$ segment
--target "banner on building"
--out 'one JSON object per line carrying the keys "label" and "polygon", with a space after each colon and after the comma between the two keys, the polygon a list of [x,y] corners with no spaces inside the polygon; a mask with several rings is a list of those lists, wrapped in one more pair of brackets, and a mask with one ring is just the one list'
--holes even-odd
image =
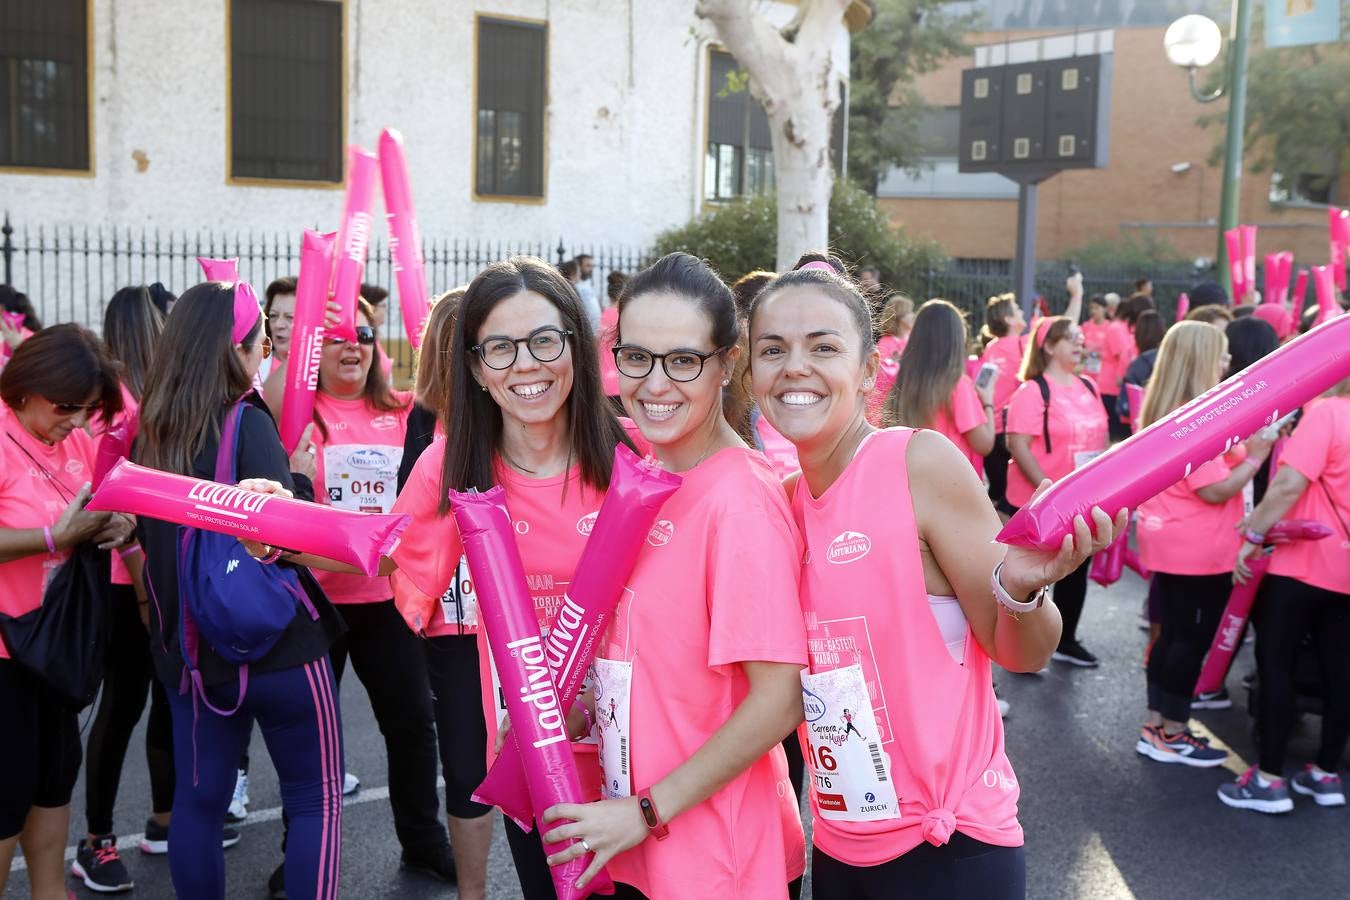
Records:
{"label": "banner on building", "polygon": [[1337,42],[1340,38],[1340,12],[1341,0],[1267,0],[1265,8],[1265,45],[1270,48]]}

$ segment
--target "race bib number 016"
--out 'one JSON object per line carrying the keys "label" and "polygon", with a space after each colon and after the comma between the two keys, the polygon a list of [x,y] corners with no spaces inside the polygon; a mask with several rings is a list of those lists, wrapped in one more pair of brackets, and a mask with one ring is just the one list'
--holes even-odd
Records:
{"label": "race bib number 016", "polygon": [[820,814],[826,819],[859,822],[891,819],[900,816],[899,803],[891,776],[888,756],[882,748],[882,741],[860,665],[856,664],[822,673],[801,672],[804,711],[813,788]]}
{"label": "race bib number 016", "polygon": [[386,513],[391,511],[397,492],[397,475],[404,448],[387,445],[332,445],[324,448],[324,464],[325,486],[330,504],[339,508],[361,512]]}

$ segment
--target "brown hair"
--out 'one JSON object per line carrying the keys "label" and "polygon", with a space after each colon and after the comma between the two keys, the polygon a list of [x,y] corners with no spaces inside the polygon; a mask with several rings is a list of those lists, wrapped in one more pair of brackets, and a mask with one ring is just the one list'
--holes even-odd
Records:
{"label": "brown hair", "polygon": [[274,299],[279,295],[296,294],[298,289],[298,278],[292,274],[275,279],[267,285],[265,292],[264,316],[270,315]]}
{"label": "brown hair", "polygon": [[982,348],[997,338],[1009,335],[1006,319],[1015,313],[1017,304],[1015,294],[1011,293],[1005,293],[999,295],[991,296],[986,302],[984,312],[984,323],[979,333],[979,340]]}
{"label": "brown hair", "polygon": [[[205,282],[187,289],[175,304],[173,315],[169,315],[147,377],[147,385],[140,412],[136,460],[149,467],[191,476],[194,462],[210,442],[219,439],[221,423],[228,408],[252,388],[252,381],[232,342],[234,285],[220,282]],[[238,346],[253,348],[262,337],[262,316]]]}
{"label": "brown hair", "polygon": [[964,316],[954,305],[943,299],[928,300],[919,310],[909,340],[901,357],[899,373],[895,384],[888,394],[885,403],[885,425],[903,425],[915,428],[931,427],[934,419],[941,409],[950,407],[954,390],[964,370],[967,336]]}
{"label": "brown hair", "polygon": [[915,308],[913,300],[903,293],[895,292],[889,296],[879,317],[878,328],[882,334],[899,337],[899,328],[904,318],[914,312]]}
{"label": "brown hair", "polygon": [[748,318],[752,302],[762,289],[777,277],[775,272],[764,270],[755,270],[744,275],[731,285],[731,289],[739,318],[744,319]]}
{"label": "brown hair", "polygon": [[1049,359],[1047,349],[1051,345],[1065,339],[1075,323],[1066,316],[1056,316],[1039,319],[1031,331],[1031,337],[1028,341],[1019,377],[1021,381],[1028,381],[1044,374],[1048,366]]}
{"label": "brown hair", "polygon": [[38,396],[54,403],[84,404],[97,395],[95,412],[106,424],[123,408],[116,364],[103,343],[93,332],[79,325],[67,323],[51,326],[36,333],[18,346],[0,374],[0,398],[12,409],[20,409],[29,396]]}
{"label": "brown hair", "polygon": [[146,384],[146,375],[164,327],[164,318],[154,304],[148,286],[142,285],[120,289],[110,299],[105,310],[103,325],[103,339],[110,353],[117,361],[122,382],[137,401],[143,396]]}
{"label": "brown hair", "polygon": [[[387,380],[381,361],[383,352],[378,341],[372,347],[372,360],[362,392],[362,399],[369,408],[384,412],[400,410],[406,407],[407,403],[396,396]],[[365,298],[357,297],[357,309],[373,327],[373,309]],[[313,421],[317,429],[326,441],[329,437],[328,430],[316,408],[313,414]],[[324,389],[321,382],[318,389]]]}
{"label": "brown hair", "polygon": [[[752,323],[755,311],[774,293],[788,287],[810,286],[818,289],[848,308],[861,339],[861,358],[866,359],[875,347],[871,309],[863,293],[849,274],[845,264],[838,256],[820,251],[809,251],[799,258],[792,271],[779,275],[759,292],[752,302],[748,318]],[[802,269],[812,263],[825,263],[831,271],[818,268]]]}
{"label": "brown hair", "polygon": [[434,413],[445,427],[447,423],[450,391],[449,363],[455,320],[466,289],[456,288],[441,295],[435,299],[423,329],[422,339],[415,366],[414,395],[417,402]]}
{"label": "brown hair", "polygon": [[632,448],[632,444],[604,396],[600,380],[597,341],[573,286],[542,258],[518,256],[489,265],[474,278],[464,293],[453,331],[450,363],[443,373],[449,384],[449,413],[445,428],[448,438],[442,468],[438,513],[443,516],[449,511],[449,491],[488,490],[495,484],[494,462],[501,445],[503,426],[502,411],[487,392],[480,390],[473,374],[477,333],[496,305],[526,291],[538,294],[556,306],[565,330],[572,332],[566,341],[573,365],[573,384],[565,407],[568,415],[569,465],[576,459],[583,482],[598,490],[607,489],[612,471],[615,445],[622,443]]}
{"label": "brown hair", "polygon": [[1206,304],[1191,310],[1186,316],[1184,321],[1195,321],[1214,326],[1221,326],[1233,321],[1234,317],[1232,312],[1227,307],[1216,304]]}

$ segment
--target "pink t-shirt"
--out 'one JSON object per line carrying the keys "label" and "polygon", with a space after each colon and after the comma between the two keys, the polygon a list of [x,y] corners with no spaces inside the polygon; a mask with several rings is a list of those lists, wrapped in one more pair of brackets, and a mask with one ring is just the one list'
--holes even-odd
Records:
{"label": "pink t-shirt", "polygon": [[[603,658],[632,662],[629,754],[633,791],[652,786],[689,759],[726,721],[749,691],[749,682],[740,663],[757,661],[806,665],[806,641],[798,600],[801,547],[781,485],[760,453],[727,447],[686,473],[681,488],[665,503],[632,572],[600,652]],[[781,747],[777,746],[710,798],[672,820],[666,841],[647,840],[608,863],[610,875],[656,900],[679,897],[783,898],[788,884],[805,869],[805,838]]]}
{"label": "pink t-shirt", "polygon": [[756,421],[756,429],[763,447],[763,453],[779,478],[785,478],[800,469],[796,446],[775,429],[765,416],[761,414]]}
{"label": "pink t-shirt", "polygon": [[968,375],[962,374],[956,383],[950,404],[939,409],[929,424],[930,428],[941,433],[951,440],[979,473],[983,473],[983,458],[973,450],[965,433],[984,424],[986,420],[983,404],[975,390],[973,382]]}
{"label": "pink t-shirt", "polygon": [[[404,392],[393,392],[402,407],[391,411],[374,410],[364,399],[341,400],[319,390],[315,399],[315,411],[329,432],[326,438],[316,425],[311,438],[316,450],[315,500],[319,503],[362,512],[391,512],[397,493],[397,473],[402,457],[409,415],[412,408],[411,394]],[[336,603],[364,603],[388,600],[393,596],[388,577],[316,571],[315,575],[329,598]]]}
{"label": "pink t-shirt", "polygon": [[1279,461],[1280,466],[1289,466],[1312,482],[1287,514],[1285,518],[1318,520],[1330,527],[1334,534],[1320,541],[1295,542],[1278,546],[1271,558],[1269,573],[1297,579],[1317,587],[1343,594],[1350,594],[1350,536],[1345,532],[1350,526],[1350,396],[1316,398],[1305,406],[1303,416],[1285,445]]}
{"label": "pink t-shirt", "polygon": [[902,355],[908,339],[887,334],[882,336],[877,343],[877,347],[882,363],[897,366],[900,356]]}
{"label": "pink t-shirt", "polygon": [[[1093,454],[1105,451],[1108,440],[1108,419],[1098,393],[1074,375],[1068,384],[1061,384],[1047,374],[1046,381],[1050,389],[1049,415],[1050,453],[1046,453],[1043,433],[1046,405],[1043,401],[1038,384],[1033,380],[1022,384],[1013,395],[1008,408],[1007,432],[1032,436],[1030,448],[1046,476],[1054,481],[1062,478]],[[1019,507],[1030,500],[1035,489],[1014,459],[1009,461],[1007,497],[1010,503]]]}
{"label": "pink t-shirt", "polygon": [[[52,447],[30,435],[7,406],[0,403],[0,498],[0,527],[10,529],[30,529],[54,526],[69,502],[92,475],[95,455],[95,441],[86,431],[78,429]],[[40,607],[43,592],[51,575],[70,556],[69,551],[29,555],[0,565],[0,612],[10,616],[18,616]],[[9,653],[0,637],[0,658],[9,658]]]}
{"label": "pink t-shirt", "polygon": [[1021,846],[1024,834],[1016,816],[1020,788],[1004,749],[1004,735],[993,689],[990,659],[967,631],[962,662],[955,662],[932,612],[926,590],[906,461],[911,429],[895,428],[869,435],[839,478],[817,499],[800,480],[793,491],[792,508],[806,545],[800,585],[813,676],[859,665],[877,730],[857,738],[875,743],[874,760],[889,759],[888,776],[899,801],[899,816],[859,822],[824,816],[822,809],[852,812],[845,797],[809,775],[814,844],[832,857],[854,866],[875,866],[902,856],[926,840],[941,847],[955,831],[996,846]]}
{"label": "pink t-shirt", "polygon": [[599,363],[603,393],[609,397],[619,396],[619,375],[612,352],[616,340],[618,321],[618,307],[612,304],[601,311],[599,331],[597,336],[599,356]]}
{"label": "pink t-shirt", "polygon": [[987,345],[981,357],[981,364],[990,363],[998,367],[998,376],[994,382],[993,403],[995,410],[995,429],[998,434],[1004,432],[1003,413],[1020,384],[1019,375],[1025,351],[1027,337],[1023,335],[1017,336],[1010,335],[996,338]]}
{"label": "pink t-shirt", "polygon": [[1148,570],[1178,575],[1212,575],[1230,572],[1242,538],[1236,528],[1244,513],[1243,493],[1239,492],[1222,504],[1211,504],[1200,498],[1196,492],[1202,488],[1222,482],[1246,456],[1245,449],[1239,444],[1234,450],[1200,466],[1190,474],[1139,506],[1136,519],[1140,558]]}
{"label": "pink t-shirt", "polygon": [[1123,323],[1107,320],[1099,325],[1090,319],[1080,325],[1084,338],[1084,373],[1096,383],[1100,393],[1116,396],[1128,362],[1129,352],[1133,345],[1127,330],[1122,328]]}

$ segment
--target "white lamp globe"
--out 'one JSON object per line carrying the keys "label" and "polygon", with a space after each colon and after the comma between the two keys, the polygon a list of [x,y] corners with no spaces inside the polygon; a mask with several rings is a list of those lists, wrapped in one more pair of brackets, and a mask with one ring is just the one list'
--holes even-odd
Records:
{"label": "white lamp globe", "polygon": [[1214,21],[1203,15],[1193,14],[1180,17],[1168,27],[1164,36],[1164,48],[1170,62],[1180,67],[1191,68],[1208,66],[1216,59],[1221,49],[1222,39],[1220,28]]}

